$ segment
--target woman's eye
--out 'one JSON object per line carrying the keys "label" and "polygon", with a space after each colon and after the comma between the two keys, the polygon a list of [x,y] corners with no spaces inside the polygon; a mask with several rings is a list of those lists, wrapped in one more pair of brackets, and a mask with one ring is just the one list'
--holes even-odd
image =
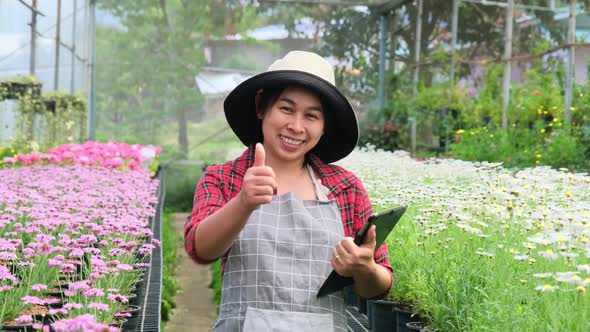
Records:
{"label": "woman's eye", "polygon": [[287,112],[291,112],[292,110],[291,108],[287,107],[281,107],[280,109]]}
{"label": "woman's eye", "polygon": [[307,117],[311,119],[318,119],[318,116],[314,114],[308,114]]}

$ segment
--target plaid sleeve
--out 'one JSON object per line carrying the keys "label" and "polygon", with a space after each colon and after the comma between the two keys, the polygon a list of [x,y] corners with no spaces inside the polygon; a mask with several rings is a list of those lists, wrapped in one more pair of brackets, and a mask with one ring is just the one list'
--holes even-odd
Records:
{"label": "plaid sleeve", "polygon": [[197,185],[193,201],[193,208],[192,212],[188,218],[184,228],[185,249],[188,254],[196,263],[203,264],[207,264],[213,262],[200,259],[195,251],[194,241],[195,231],[201,221],[218,210],[226,203],[226,199],[223,190],[221,179],[221,166],[214,165],[207,168],[201,177]]}
{"label": "plaid sleeve", "polygon": [[[360,180],[358,180],[357,183],[358,189],[355,201],[355,226],[360,225],[358,230],[355,230],[355,234],[362,227],[372,213],[372,205],[369,197]],[[376,299],[384,298],[390,291],[393,285],[393,270],[389,262],[387,244],[384,242],[380,247],[375,249],[374,259],[376,263],[386,268],[391,273],[391,282],[388,289],[382,294],[373,298]]]}

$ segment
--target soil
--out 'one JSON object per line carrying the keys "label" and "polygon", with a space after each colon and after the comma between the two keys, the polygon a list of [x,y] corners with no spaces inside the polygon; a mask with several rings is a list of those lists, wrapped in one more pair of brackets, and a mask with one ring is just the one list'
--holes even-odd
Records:
{"label": "soil", "polygon": [[[177,275],[177,281],[180,288],[175,297],[176,307],[170,321],[166,323],[166,330],[175,332],[194,331],[210,331],[217,316],[216,311],[216,307],[213,301],[213,293],[209,286],[211,278],[210,270],[208,265],[198,265],[191,260],[182,247],[179,251],[179,257]],[[172,221],[174,227],[182,236],[187,214],[173,214]]]}

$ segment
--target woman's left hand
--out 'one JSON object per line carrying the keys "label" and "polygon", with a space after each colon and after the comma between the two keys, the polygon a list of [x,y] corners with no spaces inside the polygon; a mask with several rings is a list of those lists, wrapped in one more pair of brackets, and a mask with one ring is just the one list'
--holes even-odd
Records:
{"label": "woman's left hand", "polygon": [[375,264],[374,258],[374,254],[376,243],[376,234],[375,227],[373,224],[370,228],[365,239],[365,242],[359,246],[356,245],[352,237],[346,237],[339,241],[333,250],[333,255],[331,261],[332,266],[336,272],[342,276],[350,277],[357,273],[362,273],[365,271],[371,271]]}

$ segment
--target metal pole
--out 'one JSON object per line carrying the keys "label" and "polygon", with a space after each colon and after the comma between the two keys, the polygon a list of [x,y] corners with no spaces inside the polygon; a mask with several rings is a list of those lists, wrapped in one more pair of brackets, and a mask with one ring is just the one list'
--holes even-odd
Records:
{"label": "metal pole", "polygon": [[453,0],[452,9],[452,32],[451,47],[452,51],[451,56],[452,54],[451,61],[451,76],[450,74],[451,87],[454,87],[455,81],[456,61],[455,56],[457,40],[458,20],[458,14],[459,0]]}
{"label": "metal pole", "polygon": [[[413,93],[414,99],[417,98],[417,94],[419,75],[419,66],[421,47],[422,22],[423,4],[423,0],[417,0],[417,19],[416,26],[415,49],[415,64],[413,82]],[[413,113],[410,119],[411,131],[411,146],[412,154],[416,154],[416,128],[417,124],[416,113],[417,110],[413,110]]]}
{"label": "metal pole", "polygon": [[61,11],[61,0],[57,0],[57,11],[56,34],[56,39],[55,37],[56,42],[55,57],[54,80],[54,90],[58,90],[59,84],[59,65],[60,43],[60,39]]}
{"label": "metal pole", "polygon": [[77,6],[77,0],[74,0],[73,15],[72,37],[71,58],[72,63],[71,64],[71,70],[70,89],[70,93],[74,94],[75,78],[75,65],[76,59],[75,55],[76,49],[76,40]]}
{"label": "metal pole", "polygon": [[379,123],[381,126],[385,120],[384,110],[385,98],[384,94],[385,89],[384,85],[385,79],[384,77],[385,73],[384,69],[386,60],[386,37],[387,33],[386,20],[385,14],[381,14],[380,19],[380,41],[379,64],[379,72],[378,101]]}
{"label": "metal pole", "polygon": [[395,57],[398,43],[397,42],[397,36],[393,33],[398,27],[399,22],[397,13],[394,13],[391,23],[389,46],[389,56],[388,67],[385,69],[394,73],[395,73]]}
{"label": "metal pole", "polygon": [[88,33],[88,60],[89,79],[88,90],[88,140],[95,140],[96,109],[95,108],[95,82],[96,78],[95,57],[95,38],[96,32],[95,19],[96,21],[95,12],[95,0],[89,0]]}
{"label": "metal pole", "polygon": [[31,33],[30,40],[31,47],[29,73],[32,77],[35,75],[36,68],[36,31],[37,9],[37,0],[32,0],[32,10]]}
{"label": "metal pole", "polygon": [[575,72],[575,47],[574,45],[575,41],[576,19],[576,0],[570,0],[569,7],[568,42],[571,45],[568,49],[568,58],[566,78],[565,97],[564,123],[568,124],[571,122],[571,116],[572,96],[573,84]]}
{"label": "metal pole", "polygon": [[514,9],[514,0],[508,0],[508,6],[506,10],[505,35],[504,58],[506,61],[504,65],[503,87],[502,114],[502,127],[507,130],[508,124],[507,115],[507,111],[510,99],[511,66],[512,66],[511,62],[507,60],[510,59],[512,55],[512,35],[513,31]]}

